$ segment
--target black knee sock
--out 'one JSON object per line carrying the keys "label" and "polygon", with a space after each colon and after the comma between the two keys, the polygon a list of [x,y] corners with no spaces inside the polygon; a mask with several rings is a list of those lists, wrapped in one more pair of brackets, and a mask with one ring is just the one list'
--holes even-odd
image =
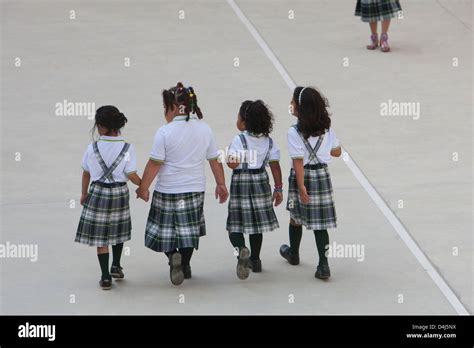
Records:
{"label": "black knee sock", "polygon": [[299,253],[299,249],[302,236],[302,226],[298,226],[292,225],[290,223],[289,228],[290,249],[290,253],[294,255],[298,255]]}
{"label": "black knee sock", "polygon": [[261,234],[250,234],[249,239],[250,240],[251,254],[250,258],[253,260],[259,260],[260,258],[260,253],[263,239],[263,235]]}
{"label": "black knee sock", "polygon": [[170,260],[170,259],[172,255],[173,254],[177,252],[176,248],[175,250],[169,251],[170,252],[165,252],[165,254],[169,260]]}
{"label": "black knee sock", "polygon": [[314,230],[314,233],[319,256],[319,265],[327,265],[328,263],[327,257],[326,254],[327,249],[326,248],[329,244],[329,236],[327,230]]}
{"label": "black knee sock", "polygon": [[186,266],[190,264],[190,260],[192,256],[194,249],[195,248],[189,247],[187,248],[180,248],[179,251],[181,253],[182,257],[182,265],[186,265]]}
{"label": "black knee sock", "polygon": [[122,253],[124,243],[119,243],[121,244],[113,245],[112,248],[113,254],[113,258],[112,265],[120,267],[120,261]]}
{"label": "black knee sock", "polygon": [[229,238],[233,246],[239,248],[239,250],[244,247],[245,247],[245,240],[243,234],[244,233],[229,233]]}
{"label": "black knee sock", "polygon": [[98,254],[98,257],[101,270],[102,274],[102,280],[107,279],[111,279],[111,277],[109,271],[109,254],[108,252],[106,253]]}

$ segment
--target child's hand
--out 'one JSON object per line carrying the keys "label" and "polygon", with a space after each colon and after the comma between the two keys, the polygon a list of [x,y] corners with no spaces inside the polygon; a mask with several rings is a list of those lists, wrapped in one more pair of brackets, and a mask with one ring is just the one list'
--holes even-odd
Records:
{"label": "child's hand", "polygon": [[87,193],[85,194],[81,194],[80,200],[80,204],[83,205],[84,205],[85,202],[88,195]]}
{"label": "child's hand", "polygon": [[310,198],[308,194],[305,186],[303,186],[303,187],[299,189],[300,198],[302,203],[305,204],[309,204],[310,202]]}
{"label": "child's hand", "polygon": [[142,199],[146,202],[148,202],[149,198],[149,190],[147,190],[141,189],[140,187],[136,189],[137,199],[140,198]]}
{"label": "child's hand", "polygon": [[225,203],[229,195],[228,191],[225,185],[218,185],[216,186],[215,195],[216,199],[219,198],[219,202],[220,204]]}
{"label": "child's hand", "polygon": [[283,200],[283,193],[281,192],[274,192],[273,195],[273,199],[274,205],[275,207],[281,204]]}

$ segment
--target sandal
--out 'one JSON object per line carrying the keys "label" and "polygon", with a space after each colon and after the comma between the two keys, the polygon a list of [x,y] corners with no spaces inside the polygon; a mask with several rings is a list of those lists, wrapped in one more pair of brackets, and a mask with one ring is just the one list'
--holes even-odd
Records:
{"label": "sandal", "polygon": [[388,37],[387,33],[382,33],[380,41],[381,51],[385,53],[390,51],[390,48],[388,42]]}
{"label": "sandal", "polygon": [[375,50],[378,46],[379,45],[378,34],[373,34],[370,36],[371,44],[366,46],[367,49],[370,50]]}

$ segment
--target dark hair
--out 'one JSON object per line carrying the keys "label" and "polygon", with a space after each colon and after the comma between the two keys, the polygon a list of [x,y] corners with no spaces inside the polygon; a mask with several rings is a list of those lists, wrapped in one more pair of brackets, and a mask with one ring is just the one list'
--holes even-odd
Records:
{"label": "dark hair", "polygon": [[95,116],[95,122],[93,127],[92,132],[99,126],[106,128],[108,130],[107,134],[118,132],[120,132],[120,129],[124,127],[127,122],[127,119],[123,113],[121,113],[117,107],[111,105],[107,105],[101,107],[97,109]]}
{"label": "dark hair", "polygon": [[298,129],[306,139],[312,136],[319,136],[325,133],[330,128],[331,124],[330,114],[327,109],[329,106],[328,100],[318,91],[312,87],[306,87],[300,97],[300,94],[304,87],[296,87],[293,94],[293,99],[295,103],[298,114]]}
{"label": "dark hair", "polygon": [[167,90],[162,90],[163,101],[166,112],[175,104],[178,108],[180,105],[184,105],[185,109],[184,111],[187,116],[186,121],[190,120],[189,119],[190,113],[197,114],[198,118],[200,119],[204,118],[201,111],[197,104],[197,97],[194,91],[193,87],[186,87],[179,81],[176,86],[171,88]]}
{"label": "dark hair", "polygon": [[239,112],[241,119],[245,122],[245,126],[247,131],[255,134],[261,134],[267,136],[272,132],[273,128],[273,124],[274,118],[272,113],[262,100],[258,100],[254,101],[246,100],[241,105]]}

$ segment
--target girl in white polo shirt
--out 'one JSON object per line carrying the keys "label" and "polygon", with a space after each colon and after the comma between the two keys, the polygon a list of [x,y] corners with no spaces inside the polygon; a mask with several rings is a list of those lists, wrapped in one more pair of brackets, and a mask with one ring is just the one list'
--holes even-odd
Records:
{"label": "girl in white polo shirt", "polygon": [[[129,192],[126,184],[129,178],[135,185],[140,185],[141,180],[136,171],[136,155],[133,146],[125,142],[120,132],[128,120],[115,106],[101,106],[96,112],[94,129],[96,128],[100,136],[99,140],[89,145],[83,157],[82,193],[80,203],[84,206],[76,235],[75,241],[81,243],[97,247],[98,257],[102,273],[100,284],[102,289],[107,290],[111,288],[111,278],[122,279],[124,278],[120,260],[124,242],[131,239],[131,223],[129,205]],[[109,252],[108,245],[112,245],[113,255],[113,262],[109,273]]]}
{"label": "girl in white polo shirt", "polygon": [[156,175],[157,179],[148,218],[145,233],[145,246],[157,252],[164,252],[169,258],[171,284],[178,285],[185,279],[191,278],[190,260],[194,249],[198,249],[200,237],[206,234],[203,210],[205,185],[205,161],[208,160],[217,184],[215,194],[221,203],[225,202],[228,196],[222,164],[218,160],[219,154],[211,128],[201,120],[203,116],[197,104],[197,97],[192,87],[185,88],[181,82],[176,86],[162,92],[165,118],[168,123],[156,132],[150,157],[144,172],[141,185],[137,190],[137,196],[148,202],[149,196],[148,190]]}
{"label": "girl in white polo shirt", "polygon": [[[249,275],[249,267],[254,272],[262,272],[260,253],[264,232],[276,230],[279,226],[273,207],[273,201],[277,207],[282,201],[282,184],[281,169],[279,164],[280,152],[277,145],[269,135],[273,127],[273,115],[266,105],[260,100],[253,101],[247,100],[242,103],[237,118],[237,127],[242,133],[234,137],[233,141],[229,148],[227,164],[233,171],[228,212],[227,229],[231,243],[238,252],[237,275],[238,279],[246,279]],[[269,163],[275,184],[273,193],[270,185],[266,167]],[[243,234],[249,234],[250,251],[246,248]]]}
{"label": "girl in white polo shirt", "polygon": [[281,245],[280,254],[292,265],[299,265],[299,248],[302,235],[302,225],[314,232],[319,256],[319,262],[314,277],[321,279],[326,279],[330,277],[330,271],[326,254],[326,249],[329,244],[329,237],[327,229],[336,227],[336,215],[333,197],[333,189],[327,163],[331,162],[331,157],[339,157],[341,153],[340,143],[331,127],[331,121],[327,108],[329,106],[327,101],[316,89],[309,87],[297,87],[294,91],[291,106],[294,114],[298,119],[297,124],[291,127],[288,132],[288,147],[290,156],[292,160],[292,167],[289,179],[289,183],[287,209],[290,213],[289,235],[290,245]]}

